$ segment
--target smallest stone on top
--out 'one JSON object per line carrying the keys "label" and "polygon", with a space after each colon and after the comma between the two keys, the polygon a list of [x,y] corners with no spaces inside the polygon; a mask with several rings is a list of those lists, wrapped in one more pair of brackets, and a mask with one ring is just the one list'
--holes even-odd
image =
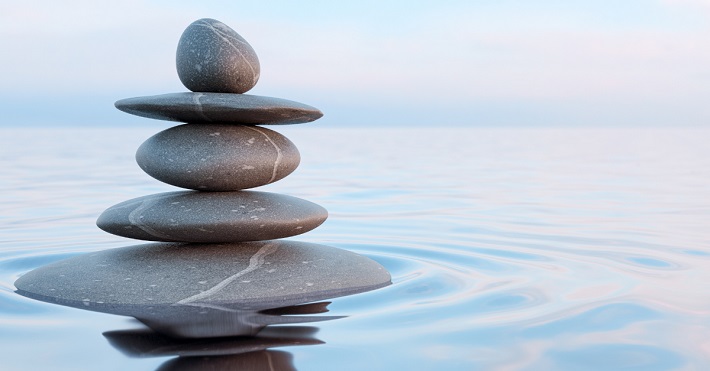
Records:
{"label": "smallest stone on top", "polygon": [[260,76],[260,66],[258,58],[254,50],[248,42],[232,29],[223,23],[213,19],[205,18],[194,22],[187,27],[179,41],[176,56],[177,71],[179,78],[186,88],[194,92],[235,93],[239,94],[247,92],[255,86]]}

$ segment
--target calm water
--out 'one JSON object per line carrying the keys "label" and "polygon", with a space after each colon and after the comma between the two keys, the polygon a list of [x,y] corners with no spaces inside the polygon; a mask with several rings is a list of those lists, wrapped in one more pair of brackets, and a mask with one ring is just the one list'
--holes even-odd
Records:
{"label": "calm water", "polygon": [[[324,244],[359,252],[381,263],[393,274],[393,285],[377,291],[333,300],[328,314],[349,317],[297,327],[270,327],[262,340],[226,340],[198,348],[276,346],[269,351],[209,358],[174,358],[168,350],[138,357],[136,335],[126,330],[142,328],[135,320],[37,302],[14,294],[13,282],[25,272],[48,263],[90,251],[132,245],[138,242],[103,233],[93,223],[102,210],[128,198],[175,189],[144,175],[132,159],[140,142],[166,126],[114,129],[0,129],[0,209],[0,368],[4,370],[44,369],[173,370],[202,366],[235,368],[320,370],[341,369],[481,370],[707,369],[710,359],[710,130],[692,129],[357,129],[324,129],[305,126],[276,127],[299,147],[303,161],[294,174],[262,190],[285,193],[317,202],[330,210],[330,219],[318,229],[293,239]],[[187,349],[195,344],[162,344],[163,348]]]}

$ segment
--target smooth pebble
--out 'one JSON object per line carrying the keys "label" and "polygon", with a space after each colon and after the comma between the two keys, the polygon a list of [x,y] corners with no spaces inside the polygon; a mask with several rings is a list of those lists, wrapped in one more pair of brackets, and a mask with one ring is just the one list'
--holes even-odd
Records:
{"label": "smooth pebble", "polygon": [[212,93],[196,93],[184,92],[122,99],[115,103],[116,108],[127,113],[143,117],[155,119],[191,123],[207,123],[212,122],[257,125],[297,124],[311,122],[323,116],[321,111],[308,105],[284,99],[261,96],[242,94]]}
{"label": "smooth pebble", "polygon": [[204,18],[194,22],[185,29],[179,41],[176,54],[176,64],[178,76],[183,85],[193,92],[244,93],[255,86],[260,76],[260,64],[255,51],[247,41],[227,25],[214,19]]}
{"label": "smooth pebble", "polygon": [[124,237],[152,241],[212,243],[255,241],[268,240],[293,236],[312,230],[324,222],[328,214],[324,208],[314,203],[294,197],[281,194],[251,191],[216,192],[178,191],[149,195],[122,202],[107,209],[98,217],[97,226],[107,232]]}
{"label": "smooth pebble", "polygon": [[[368,258],[342,249],[316,244],[284,240],[226,244],[179,244],[163,243],[145,244],[88,253],[41,267],[23,275],[14,283],[18,294],[43,301],[88,310],[135,317],[157,331],[177,336],[190,337],[222,336],[253,331],[272,323],[286,323],[291,316],[268,318],[263,311],[260,316],[238,318],[240,310],[254,314],[265,309],[278,308],[370,291],[391,284],[390,275],[381,265]],[[309,317],[298,317],[294,322],[307,322]]]}
{"label": "smooth pebble", "polygon": [[137,150],[136,161],[145,172],[160,181],[179,187],[204,191],[232,191],[262,186],[284,178],[296,169],[300,161],[300,155],[294,144],[281,134],[262,127],[225,124],[186,124],[167,129],[147,139]]}

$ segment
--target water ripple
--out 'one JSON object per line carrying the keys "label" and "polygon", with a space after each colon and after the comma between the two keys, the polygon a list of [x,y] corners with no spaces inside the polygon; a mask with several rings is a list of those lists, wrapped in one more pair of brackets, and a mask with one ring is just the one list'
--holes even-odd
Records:
{"label": "water ripple", "polygon": [[[322,227],[294,239],[331,245],[364,254],[384,265],[392,273],[393,285],[380,290],[334,300],[331,314],[349,317],[319,325],[324,346],[293,349],[294,360],[308,370],[348,363],[355,368],[379,368],[367,362],[374,354],[385,368],[434,369],[698,369],[710,363],[707,318],[710,313],[710,247],[708,243],[710,152],[705,142],[708,132],[624,131],[542,131],[416,129],[411,131],[321,130],[279,128],[300,147],[303,162],[296,173],[263,189],[303,197],[328,207],[331,217]],[[81,347],[116,364],[129,365],[122,356],[90,336],[127,325],[117,319],[44,304],[15,295],[12,283],[26,271],[76,254],[132,244],[129,240],[103,234],[94,227],[95,218],[103,209],[122,200],[172,189],[145,176],[132,161],[135,150],[155,129],[91,131],[92,143],[81,142],[77,131],[19,131],[11,141],[0,135],[0,154],[17,158],[6,170],[0,189],[0,204],[6,212],[0,218],[0,322],[8,335],[0,335],[0,349],[18,349],[14,337],[26,336],[24,347],[44,337],[27,335],[48,331],[59,337],[72,337],[72,342],[55,345],[58,353]],[[36,137],[43,144],[31,149],[15,144]],[[130,366],[154,368],[155,363],[133,360]],[[83,336],[72,336],[80,328],[87,328]],[[66,141],[59,143],[52,138],[64,135]]]}

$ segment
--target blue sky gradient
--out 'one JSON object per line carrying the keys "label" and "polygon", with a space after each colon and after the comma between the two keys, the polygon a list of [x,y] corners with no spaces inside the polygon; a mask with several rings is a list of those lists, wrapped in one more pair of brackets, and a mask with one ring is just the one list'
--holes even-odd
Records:
{"label": "blue sky gradient", "polygon": [[0,67],[3,73],[0,95],[1,125],[165,125],[122,113],[113,108],[113,101],[126,97],[184,91],[175,71],[174,61],[176,44],[184,28],[197,18],[211,17],[230,25],[253,45],[262,63],[261,81],[249,93],[291,99],[318,107],[326,113],[318,125],[339,126],[448,126],[710,126],[710,5],[710,0],[452,1],[267,2],[213,1],[208,4],[182,1],[37,1],[15,2],[0,0]]}

